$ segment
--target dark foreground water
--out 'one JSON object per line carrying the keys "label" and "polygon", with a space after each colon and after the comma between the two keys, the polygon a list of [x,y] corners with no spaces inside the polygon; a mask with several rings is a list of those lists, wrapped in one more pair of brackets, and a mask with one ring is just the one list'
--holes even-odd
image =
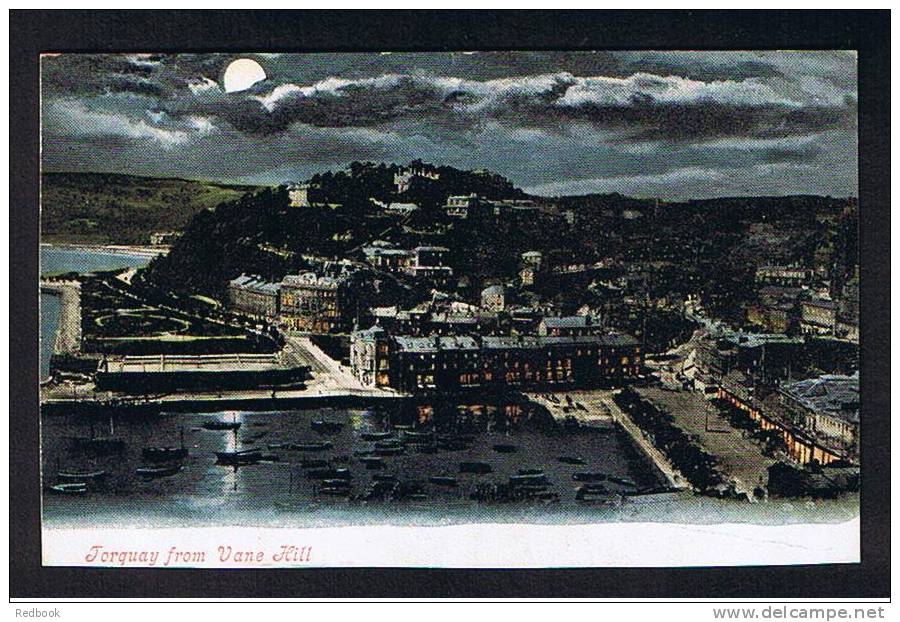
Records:
{"label": "dark foreground water", "polygon": [[[198,526],[202,525],[329,526],[357,524],[449,524],[463,522],[575,523],[617,521],[714,523],[725,522],[785,523],[847,521],[858,514],[856,496],[828,502],[767,502],[754,504],[697,497],[687,493],[629,496],[613,494],[607,499],[587,503],[576,500],[575,472],[601,472],[613,480],[605,483],[611,494],[660,485],[656,473],[633,450],[625,434],[616,428],[565,428],[539,414],[518,408],[468,407],[393,413],[335,409],[257,413],[236,412],[163,416],[159,418],[114,421],[114,434],[127,442],[123,455],[93,457],[74,448],[70,437],[108,434],[110,421],[78,416],[43,417],[43,469],[45,484],[56,483],[59,469],[101,469],[109,475],[86,495],[66,496],[44,493],[44,518],[48,526]],[[362,438],[364,432],[394,430],[399,438],[404,434],[392,426],[474,435],[470,448],[421,454],[416,445],[407,445],[405,455],[383,457],[384,468],[370,471],[360,459],[374,444]],[[549,491],[558,495],[558,501],[472,501],[471,492],[486,485],[505,483],[521,469],[540,469],[546,474]],[[179,446],[182,433],[189,453],[179,474],[147,480],[134,472],[147,464],[140,451],[149,445]],[[324,460],[353,474],[348,497],[334,498],[321,493],[322,482],[309,478],[303,460]],[[389,474],[419,489],[419,498],[402,500],[365,500],[373,486],[374,476]],[[235,449],[261,448],[273,461],[235,468],[218,464],[214,452]],[[330,440],[332,449],[313,452],[288,449],[281,444]],[[323,419],[345,424],[339,432],[327,436],[311,430],[311,421]],[[238,432],[204,430],[202,423],[211,419],[242,422]],[[460,462],[477,461],[491,465],[491,474],[459,473]],[[429,483],[431,476],[456,478],[456,487]],[[580,457],[585,465],[560,463],[559,456]],[[513,445],[513,453],[499,453],[494,445]]]}

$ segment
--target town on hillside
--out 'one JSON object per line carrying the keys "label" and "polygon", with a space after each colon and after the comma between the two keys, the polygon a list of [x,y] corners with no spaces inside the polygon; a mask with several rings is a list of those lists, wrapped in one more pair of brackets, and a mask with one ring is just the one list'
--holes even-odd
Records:
{"label": "town on hillside", "polygon": [[[181,229],[147,230],[145,236],[155,257],[145,268],[44,276],[43,291],[62,293],[63,307],[50,376],[41,388],[44,412],[102,408],[119,412],[159,412],[184,408],[257,410],[348,400],[358,404],[509,400],[538,409],[564,426],[617,425],[660,477],[649,489],[690,489],[705,494],[753,499],[768,496],[832,496],[857,488],[859,468],[859,276],[856,199],[813,196],[747,197],[681,201],[606,194],[549,197],[530,195],[499,174],[486,170],[466,171],[416,160],[403,165],[364,162],[272,187],[242,187],[218,204],[198,207]],[[436,451],[467,443],[465,435],[430,429],[420,407],[418,422],[404,433],[372,431],[371,464],[426,446]],[[584,472],[579,496],[638,489],[600,483]],[[219,457],[237,463],[262,461],[264,452],[242,455]],[[497,498],[500,492],[476,487],[482,498]]]}

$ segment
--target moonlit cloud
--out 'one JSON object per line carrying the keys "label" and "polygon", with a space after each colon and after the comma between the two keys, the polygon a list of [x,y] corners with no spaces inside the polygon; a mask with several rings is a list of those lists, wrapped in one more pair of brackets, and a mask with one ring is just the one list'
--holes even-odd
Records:
{"label": "moonlit cloud", "polygon": [[510,177],[516,184],[539,193],[612,192],[669,197],[798,193],[856,195],[856,56],[849,52],[511,52],[427,54],[245,54],[261,66],[267,79],[227,94],[218,81],[234,55],[201,54],[127,55],[64,55],[42,58],[44,170],[96,170],[275,183],[365,159],[404,162],[416,158],[468,168],[488,168]]}

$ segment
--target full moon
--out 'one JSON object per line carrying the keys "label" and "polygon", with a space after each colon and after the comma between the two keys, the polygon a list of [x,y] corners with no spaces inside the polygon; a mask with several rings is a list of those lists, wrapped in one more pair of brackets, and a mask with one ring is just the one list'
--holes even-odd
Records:
{"label": "full moon", "polygon": [[241,58],[230,63],[224,72],[223,81],[224,90],[228,93],[243,91],[249,88],[258,82],[266,79],[267,75],[258,62],[248,58]]}

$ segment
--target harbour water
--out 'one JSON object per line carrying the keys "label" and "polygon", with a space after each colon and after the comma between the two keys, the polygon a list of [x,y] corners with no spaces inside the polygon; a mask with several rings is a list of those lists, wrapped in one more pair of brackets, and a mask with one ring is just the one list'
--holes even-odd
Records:
{"label": "harbour water", "polygon": [[[52,275],[70,272],[84,273],[89,272],[142,266],[149,262],[148,256],[132,255],[120,252],[109,252],[62,246],[40,246],[40,271],[42,275]],[[43,380],[49,376],[49,365],[60,312],[60,300],[58,296],[46,293],[40,293],[40,376]]]}
{"label": "harbour water", "polygon": [[[43,516],[45,527],[87,527],[101,524],[128,527],[242,526],[305,527],[363,524],[450,524],[471,522],[544,523],[647,522],[796,524],[846,521],[859,516],[858,494],[825,501],[775,499],[756,503],[695,496],[688,491],[634,496],[614,494],[657,487],[662,481],[635,451],[628,438],[619,428],[568,427],[554,421],[545,411],[507,404],[444,405],[432,407],[411,406],[398,410],[326,408],[272,412],[185,413],[141,418],[118,417],[111,422],[101,416],[65,414],[42,417],[42,472],[45,485],[57,483],[60,470],[105,470],[104,480],[83,495],[44,495]],[[143,265],[148,258],[83,250],[45,247],[41,250],[43,272],[84,271]],[[408,431],[467,437],[465,447],[431,452],[409,443],[401,455],[384,456],[382,468],[368,469],[364,460],[375,446],[369,434],[388,432],[401,439]],[[522,470],[544,472],[551,499],[521,501],[472,500],[473,490],[503,484]],[[177,473],[159,477],[138,476],[137,469],[150,465],[141,450],[153,446],[181,447],[182,439],[188,454]],[[347,496],[322,495],[322,481],[308,478],[310,460],[327,460],[332,468],[347,468],[352,475]],[[603,472],[610,499],[589,503],[576,500],[576,472]],[[398,501],[371,497],[376,475],[391,475],[406,483],[422,482],[416,494]],[[55,296],[41,295],[42,373],[52,347],[59,305]],[[125,444],[121,453],[105,456],[79,451],[72,438],[107,435],[110,428]],[[259,449],[267,459],[248,466],[233,467],[218,465],[215,452]],[[242,424],[236,432],[204,428],[212,418]],[[490,465],[490,473],[460,473],[461,462],[478,462]],[[313,429],[312,421],[331,421],[341,428],[327,434]],[[308,452],[292,447],[328,441],[329,448]],[[585,464],[562,463],[560,456],[581,458]]]}

